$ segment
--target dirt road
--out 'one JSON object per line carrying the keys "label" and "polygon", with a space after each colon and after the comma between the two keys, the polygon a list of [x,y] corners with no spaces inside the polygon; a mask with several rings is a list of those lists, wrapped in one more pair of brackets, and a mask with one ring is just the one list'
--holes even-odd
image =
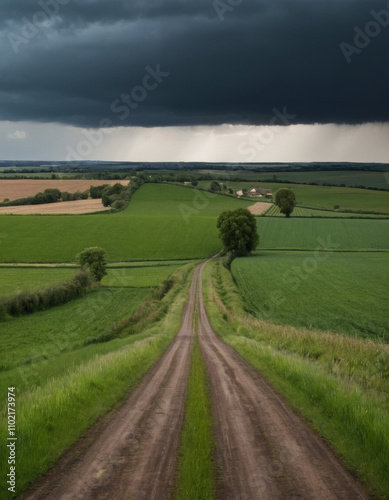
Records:
{"label": "dirt road", "polygon": [[288,499],[362,499],[366,497],[356,481],[339,463],[327,447],[294,413],[260,376],[236,352],[217,337],[210,326],[202,300],[201,279],[203,264],[196,269],[190,291],[190,298],[184,309],[181,329],[161,359],[145,377],[116,414],[107,421],[96,425],[67,453],[47,476],[39,481],[22,496],[23,500],[119,500],[129,499],[170,500],[175,477],[179,435],[183,423],[185,398],[194,333],[193,318],[196,299],[196,285],[198,281],[199,340],[209,373],[216,434],[216,465],[220,474],[217,498],[225,500]]}

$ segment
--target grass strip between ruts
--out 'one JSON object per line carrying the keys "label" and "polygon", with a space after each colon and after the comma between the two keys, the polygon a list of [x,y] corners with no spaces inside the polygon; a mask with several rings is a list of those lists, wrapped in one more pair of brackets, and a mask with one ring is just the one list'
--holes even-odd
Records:
{"label": "grass strip between ruts", "polygon": [[215,484],[214,480],[213,459],[214,444],[213,431],[213,421],[211,413],[211,405],[209,391],[209,383],[206,372],[206,368],[196,333],[195,341],[192,355],[185,410],[185,420],[180,440],[178,471],[174,496],[175,500],[210,500],[214,499]]}

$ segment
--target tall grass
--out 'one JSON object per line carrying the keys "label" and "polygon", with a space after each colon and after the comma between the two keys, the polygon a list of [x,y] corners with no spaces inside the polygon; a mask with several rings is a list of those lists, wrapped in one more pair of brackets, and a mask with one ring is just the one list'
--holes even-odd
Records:
{"label": "tall grass", "polygon": [[[107,412],[135,386],[166,349],[180,326],[183,307],[187,299],[187,293],[191,272],[187,269],[178,270],[177,286],[166,294],[164,300],[169,303],[169,310],[162,320],[152,325],[143,335],[143,339],[122,346],[119,350],[115,342],[115,352],[105,352],[80,364],[75,368],[69,367],[68,372],[44,384],[21,395],[17,394],[17,493],[20,494],[32,480],[46,471],[75,440],[99,417]],[[1,411],[0,442],[5,450],[6,443],[6,417],[4,404]],[[0,486],[0,497],[6,499],[14,498],[2,482]],[[4,454],[0,460],[1,477],[5,477],[8,468]]]}
{"label": "tall grass", "polygon": [[242,300],[229,272],[217,262],[208,265],[204,273],[204,285],[206,305],[212,324],[216,331],[250,363],[264,374],[275,387],[282,392],[290,404],[304,416],[342,456],[346,464],[360,476],[369,489],[382,498],[389,498],[389,403],[387,398],[389,386],[389,347],[383,344],[351,338],[329,332],[325,333],[277,325],[250,317],[244,312]]}
{"label": "tall grass", "polygon": [[185,422],[180,440],[179,461],[179,469],[174,498],[178,500],[212,500],[214,496],[215,486],[213,470],[213,456],[214,442],[212,428],[213,422],[211,414],[211,409],[208,380],[206,373],[206,367],[196,335],[192,356],[185,411]]}

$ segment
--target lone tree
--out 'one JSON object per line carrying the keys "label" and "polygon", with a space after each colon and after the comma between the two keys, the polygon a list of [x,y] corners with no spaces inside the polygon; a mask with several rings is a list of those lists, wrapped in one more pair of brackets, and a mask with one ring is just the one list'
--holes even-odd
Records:
{"label": "lone tree", "polygon": [[256,248],[259,242],[259,234],[258,236],[256,221],[254,216],[248,209],[238,209],[236,210],[223,212],[218,218],[217,225],[219,229],[219,236],[222,240],[225,252],[231,252],[234,257],[243,256],[247,255]]}
{"label": "lone tree", "polygon": [[91,247],[85,249],[76,256],[82,268],[85,266],[90,269],[92,275],[97,282],[100,282],[103,277],[107,274],[106,269],[107,260],[107,256],[106,251],[99,247]]}
{"label": "lone tree", "polygon": [[293,211],[295,207],[296,203],[296,199],[295,195],[293,191],[287,188],[281,188],[275,193],[274,202],[277,207],[279,207],[281,213],[286,215],[286,217],[290,217],[290,215]]}
{"label": "lone tree", "polygon": [[212,181],[210,185],[210,191],[215,192],[221,191],[221,185],[216,181]]}

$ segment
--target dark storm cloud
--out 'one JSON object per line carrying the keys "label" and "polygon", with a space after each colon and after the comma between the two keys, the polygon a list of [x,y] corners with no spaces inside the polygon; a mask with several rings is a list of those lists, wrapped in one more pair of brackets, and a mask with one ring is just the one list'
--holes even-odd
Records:
{"label": "dark storm cloud", "polygon": [[200,0],[193,1],[153,0],[126,1],[82,0],[7,0],[0,7],[1,48],[0,53],[0,119],[54,122],[91,127],[115,125],[132,126],[220,124],[225,123],[266,124],[274,123],[274,108],[295,115],[292,123],[358,123],[389,120],[389,73],[387,61],[389,38],[389,3],[376,0]]}

